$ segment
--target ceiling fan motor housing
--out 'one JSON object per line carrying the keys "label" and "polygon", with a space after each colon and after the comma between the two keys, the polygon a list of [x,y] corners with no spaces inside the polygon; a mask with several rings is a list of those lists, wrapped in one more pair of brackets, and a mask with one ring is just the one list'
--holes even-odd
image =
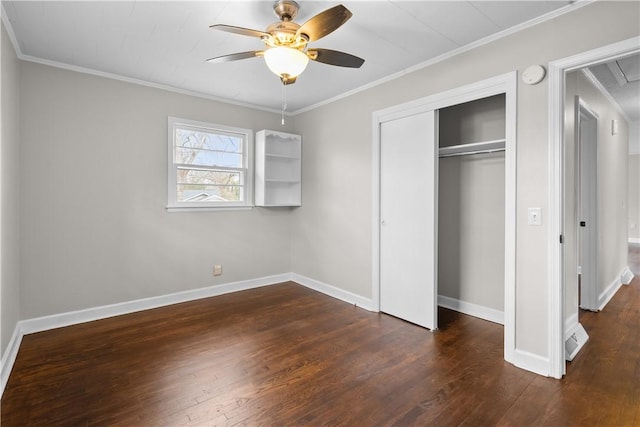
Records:
{"label": "ceiling fan motor housing", "polygon": [[267,29],[266,32],[272,35],[273,39],[264,41],[271,46],[286,46],[298,49],[305,47],[307,40],[303,35],[297,36],[297,31],[300,27],[300,25],[294,22],[286,21],[282,21],[271,24]]}

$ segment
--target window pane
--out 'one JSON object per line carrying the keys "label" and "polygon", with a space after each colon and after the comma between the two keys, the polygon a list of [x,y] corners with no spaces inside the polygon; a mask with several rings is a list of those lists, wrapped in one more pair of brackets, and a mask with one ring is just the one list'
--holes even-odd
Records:
{"label": "window pane", "polygon": [[199,201],[239,201],[241,196],[242,176],[240,172],[198,170],[179,168],[177,170],[177,200],[186,202]]}
{"label": "window pane", "polygon": [[240,153],[235,153],[188,148],[177,147],[175,162],[179,164],[186,164],[210,166],[219,166],[226,167],[243,168],[243,155]]}
{"label": "window pane", "polygon": [[234,202],[241,201],[242,188],[238,186],[227,186],[205,185],[190,184],[186,185],[182,184],[177,184],[177,202]]}
{"label": "window pane", "polygon": [[216,151],[238,153],[242,153],[242,144],[243,138],[240,136],[233,136],[215,133],[209,133],[181,128],[176,128],[176,146],[209,150]]}

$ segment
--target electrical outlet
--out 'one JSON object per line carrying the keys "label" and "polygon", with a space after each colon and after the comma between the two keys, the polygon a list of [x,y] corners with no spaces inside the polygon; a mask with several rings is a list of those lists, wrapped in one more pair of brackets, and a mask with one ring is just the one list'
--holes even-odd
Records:
{"label": "electrical outlet", "polygon": [[214,276],[218,276],[222,275],[222,265],[214,265],[213,270],[213,274]]}

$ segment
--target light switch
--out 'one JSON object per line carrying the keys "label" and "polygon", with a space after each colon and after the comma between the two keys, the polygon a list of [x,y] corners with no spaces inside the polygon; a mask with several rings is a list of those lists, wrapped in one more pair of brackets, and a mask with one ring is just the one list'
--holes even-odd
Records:
{"label": "light switch", "polygon": [[542,221],[541,208],[529,208],[528,211],[528,225],[538,226],[542,226]]}

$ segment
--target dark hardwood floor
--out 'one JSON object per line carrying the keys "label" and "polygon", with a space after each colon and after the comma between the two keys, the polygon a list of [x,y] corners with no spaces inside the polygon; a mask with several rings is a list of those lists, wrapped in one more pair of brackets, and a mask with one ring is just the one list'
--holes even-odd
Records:
{"label": "dark hardwood floor", "polygon": [[286,283],[142,312],[25,336],[1,403],[2,426],[271,426],[332,425],[347,426],[640,426],[640,283],[637,277],[630,286],[624,286],[601,313],[585,313],[581,319],[591,338],[568,368],[568,375],[562,380],[548,379],[516,368],[502,360],[503,326],[443,309],[439,312],[441,329],[434,333],[384,314],[371,313],[292,283]]}

